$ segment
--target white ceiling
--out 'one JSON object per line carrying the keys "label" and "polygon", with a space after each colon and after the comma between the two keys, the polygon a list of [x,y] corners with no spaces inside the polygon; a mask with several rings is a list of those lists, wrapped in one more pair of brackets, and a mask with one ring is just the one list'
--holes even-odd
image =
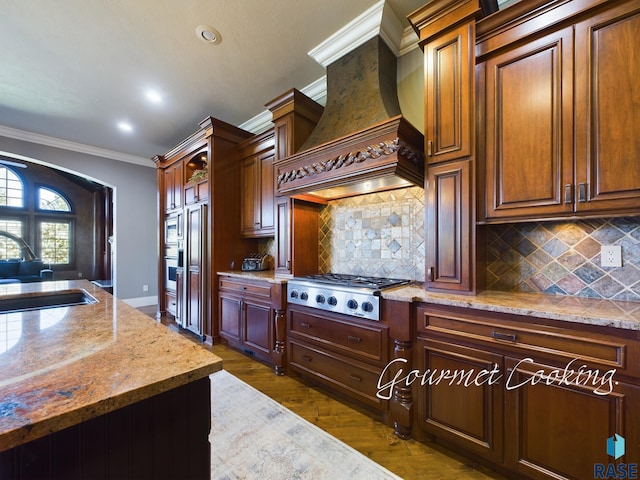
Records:
{"label": "white ceiling", "polygon": [[[264,104],[293,87],[301,90],[324,76],[326,70],[307,53],[379,1],[377,0],[60,0],[3,0],[0,17],[0,135],[14,129],[148,159],[157,154],[163,154],[197,129],[199,121],[209,115],[235,125],[241,125],[265,110]],[[388,4],[405,27],[409,26],[405,16],[427,0],[388,0]],[[196,27],[201,24],[211,25],[221,33],[222,41],[217,45],[207,44],[197,38]],[[152,104],[143,95],[148,88],[156,89],[164,98],[161,104]],[[123,134],[115,125],[124,119],[133,125],[133,132]]]}

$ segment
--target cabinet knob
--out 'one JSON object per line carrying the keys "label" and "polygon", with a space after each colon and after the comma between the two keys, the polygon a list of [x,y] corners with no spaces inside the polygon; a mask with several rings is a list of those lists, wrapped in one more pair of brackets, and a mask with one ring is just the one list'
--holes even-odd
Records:
{"label": "cabinet knob", "polygon": [[434,277],[433,267],[428,267],[427,269],[426,276],[428,280],[429,281],[433,281]]}
{"label": "cabinet knob", "polygon": [[430,140],[428,141],[427,142],[427,151],[426,153],[429,157],[433,155],[432,150],[432,146],[433,142]]}

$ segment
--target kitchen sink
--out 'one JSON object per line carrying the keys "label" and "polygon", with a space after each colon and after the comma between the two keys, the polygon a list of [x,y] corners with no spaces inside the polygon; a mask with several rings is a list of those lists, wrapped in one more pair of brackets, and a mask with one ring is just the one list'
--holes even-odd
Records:
{"label": "kitchen sink", "polygon": [[32,293],[26,293],[4,298],[0,298],[0,314],[21,311],[60,307],[84,305],[97,303],[99,301],[87,292],[81,289],[69,290],[60,292]]}

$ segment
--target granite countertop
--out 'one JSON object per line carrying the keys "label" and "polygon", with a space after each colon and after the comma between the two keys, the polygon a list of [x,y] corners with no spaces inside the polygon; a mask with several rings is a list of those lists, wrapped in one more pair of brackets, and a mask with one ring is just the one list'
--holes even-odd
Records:
{"label": "granite countertop", "polygon": [[25,293],[63,292],[82,288],[99,301],[93,304],[0,314],[0,429],[0,451],[10,448],[205,377],[222,368],[222,359],[106,292],[88,280],[0,285],[0,301]]}
{"label": "granite countertop", "polygon": [[534,316],[547,319],[602,326],[612,327],[629,330],[640,331],[640,302],[628,302],[568,296],[494,291],[487,291],[474,295],[465,295],[427,292],[421,285],[411,285],[382,291],[382,297],[391,300],[425,302],[441,305],[464,307],[496,312],[528,316]]}
{"label": "granite countertop", "polygon": [[251,271],[231,270],[229,271],[220,271],[216,273],[219,275],[232,277],[266,281],[270,283],[287,283],[288,277],[275,276],[274,270],[256,271]]}

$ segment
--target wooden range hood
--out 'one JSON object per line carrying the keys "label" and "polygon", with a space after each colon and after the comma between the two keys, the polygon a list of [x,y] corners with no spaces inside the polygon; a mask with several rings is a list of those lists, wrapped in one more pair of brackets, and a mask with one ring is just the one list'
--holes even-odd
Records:
{"label": "wooden range hood", "polygon": [[396,80],[396,58],[379,36],[366,42],[327,67],[327,102],[319,122],[299,152],[275,162],[277,195],[317,197],[322,201],[415,185],[423,186],[424,172],[423,135],[402,117],[397,97]]}

